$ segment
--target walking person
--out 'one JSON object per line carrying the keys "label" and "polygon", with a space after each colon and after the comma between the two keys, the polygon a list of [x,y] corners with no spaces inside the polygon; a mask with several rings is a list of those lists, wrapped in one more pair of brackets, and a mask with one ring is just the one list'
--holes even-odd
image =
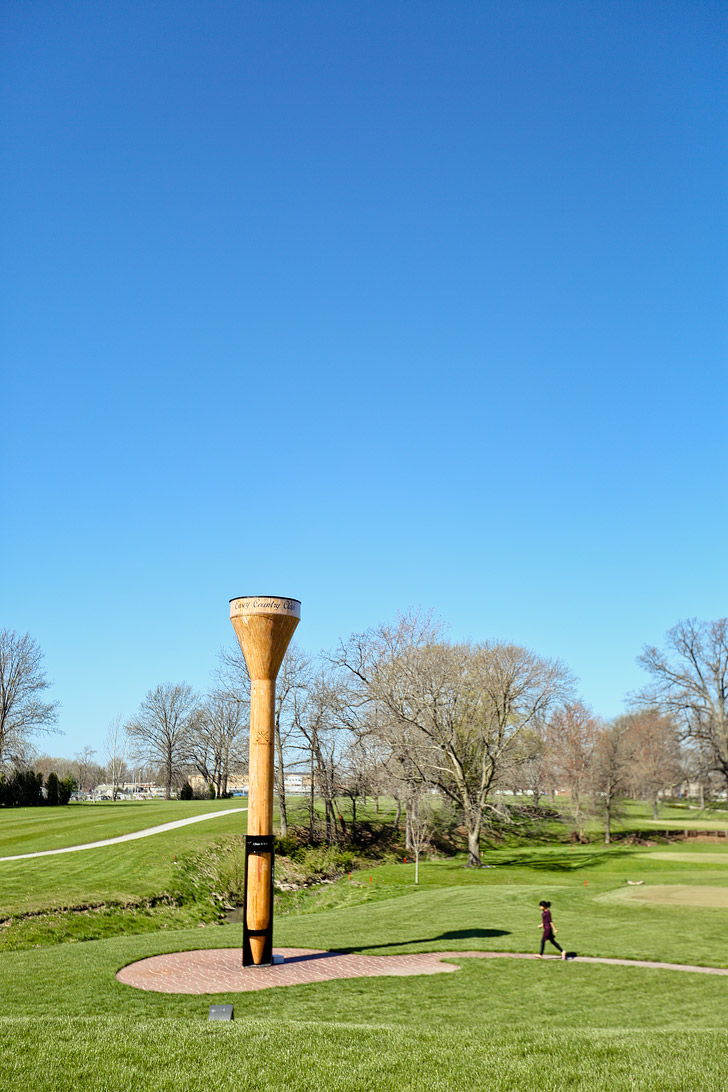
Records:
{"label": "walking person", "polygon": [[566,960],[566,953],[555,939],[556,928],[554,928],[550,909],[551,905],[549,901],[543,900],[539,903],[542,913],[542,921],[541,925],[542,933],[540,948],[539,958],[543,958],[546,941],[549,941],[561,954],[561,960]]}

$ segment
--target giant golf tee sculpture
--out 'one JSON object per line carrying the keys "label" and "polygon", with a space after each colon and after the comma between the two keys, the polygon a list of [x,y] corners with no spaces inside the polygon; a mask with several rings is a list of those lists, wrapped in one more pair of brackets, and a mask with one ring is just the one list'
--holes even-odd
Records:
{"label": "giant golf tee sculpture", "polygon": [[230,600],[230,617],[247,664],[251,680],[248,818],[248,833],[246,839],[243,954],[243,966],[263,966],[272,964],[273,888],[273,803],[275,683],[283,658],[300,618],[300,601],[276,597],[242,597]]}

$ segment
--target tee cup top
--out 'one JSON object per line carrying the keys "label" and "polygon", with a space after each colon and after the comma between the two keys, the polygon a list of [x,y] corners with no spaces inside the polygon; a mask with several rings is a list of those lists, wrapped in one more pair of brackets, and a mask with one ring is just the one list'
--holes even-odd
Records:
{"label": "tee cup top", "polygon": [[290,598],[270,596],[249,596],[230,599],[230,617],[244,655],[252,681],[275,680],[290,640],[300,619],[300,601]]}
{"label": "tee cup top", "polygon": [[301,604],[298,600],[284,597],[268,596],[249,596],[230,599],[230,613],[231,619],[235,616],[265,614],[284,614],[300,619],[300,610]]}

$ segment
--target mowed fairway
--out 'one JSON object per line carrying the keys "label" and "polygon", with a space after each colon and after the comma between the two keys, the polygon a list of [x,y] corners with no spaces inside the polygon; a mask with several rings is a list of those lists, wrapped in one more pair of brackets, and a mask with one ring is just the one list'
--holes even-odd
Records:
{"label": "mowed fairway", "polygon": [[[728,1035],[728,977],[573,962],[459,959],[457,973],[416,978],[351,979],[244,994],[193,996],[155,994],[121,985],[114,977],[120,966],[156,953],[240,944],[240,927],[216,925],[7,952],[0,956],[0,1087],[5,1092],[60,1090],[246,1090],[477,1089],[496,1092],[575,1090],[579,1092],[724,1092]],[[487,870],[467,871],[459,861],[424,862],[417,889],[412,866],[394,863],[348,876],[325,889],[329,908],[277,917],[276,945],[363,951],[372,954],[459,950],[536,951],[539,941],[538,899],[550,898],[561,943],[584,954],[727,967],[726,911],[715,907],[623,897],[621,893],[676,888],[728,892],[728,852],[691,846],[688,861],[684,847],[661,847],[658,856],[641,848],[561,847],[490,851]],[[0,911],[24,906],[18,866],[24,864],[28,906],[58,905],[58,882],[81,903],[87,891],[150,890],[166,876],[174,856],[242,827],[240,816],[207,823],[102,850],[0,865]],[[208,1005],[233,1002],[236,1020],[231,1024],[209,1024]]]}
{"label": "mowed fairway", "polygon": [[0,812],[0,858],[16,855],[51,850],[109,839],[173,821],[247,807],[247,799],[215,801],[176,801],[101,802],[71,805],[60,809],[40,808],[20,808]]}
{"label": "mowed fairway", "polygon": [[[11,914],[109,901],[122,902],[151,897],[165,890],[173,876],[175,857],[187,852],[198,851],[226,834],[245,832],[247,812],[240,811],[205,822],[153,835],[141,840],[54,856],[0,862],[0,913]],[[53,831],[54,810],[48,809],[21,809],[0,813],[0,842],[4,849],[3,856],[92,842],[199,815],[229,811],[233,807],[246,807],[246,801],[226,801],[214,802],[153,802],[138,804],[99,804],[59,809],[59,831]],[[22,817],[27,821],[29,832],[26,840]],[[43,823],[37,822],[38,811],[45,818]],[[5,834],[6,820],[11,829]]]}

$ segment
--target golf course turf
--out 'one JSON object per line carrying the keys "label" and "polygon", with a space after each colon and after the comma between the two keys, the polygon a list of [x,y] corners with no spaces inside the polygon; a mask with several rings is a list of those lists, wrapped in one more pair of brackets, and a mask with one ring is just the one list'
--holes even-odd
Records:
{"label": "golf course turf", "polygon": [[[159,930],[74,943],[51,942],[0,953],[0,1088],[7,1092],[83,1089],[114,1092],[176,1089],[265,1090],[458,1089],[472,1086],[490,1092],[573,1089],[577,1092],[724,1092],[728,1038],[728,981],[726,977],[576,962],[458,958],[458,973],[416,977],[337,980],[243,994],[189,995],[148,993],[117,982],[119,968],[156,953],[239,946],[241,928],[217,924],[180,929],[171,905]],[[484,851],[485,870],[466,870],[462,858],[420,862],[420,886],[414,888],[414,866],[397,861],[353,874],[295,901],[276,919],[275,945],[381,955],[422,951],[538,951],[540,898],[550,899],[561,944],[586,955],[728,967],[725,910],[712,905],[704,892],[728,893],[728,846],[683,844],[672,846],[537,846]],[[160,892],[174,872],[174,856],[208,844],[230,832],[235,815],[134,842],[53,858],[0,864],[0,917],[17,925],[16,915],[83,903],[91,890],[101,900]],[[233,1024],[207,1023],[211,1003],[235,1004]],[[664,890],[694,888],[696,905],[648,896]],[[0,831],[7,817],[15,822],[14,842],[22,844],[22,813],[0,813]],[[115,827],[122,825],[124,806],[109,806]],[[174,818],[150,809],[150,826]]]}

